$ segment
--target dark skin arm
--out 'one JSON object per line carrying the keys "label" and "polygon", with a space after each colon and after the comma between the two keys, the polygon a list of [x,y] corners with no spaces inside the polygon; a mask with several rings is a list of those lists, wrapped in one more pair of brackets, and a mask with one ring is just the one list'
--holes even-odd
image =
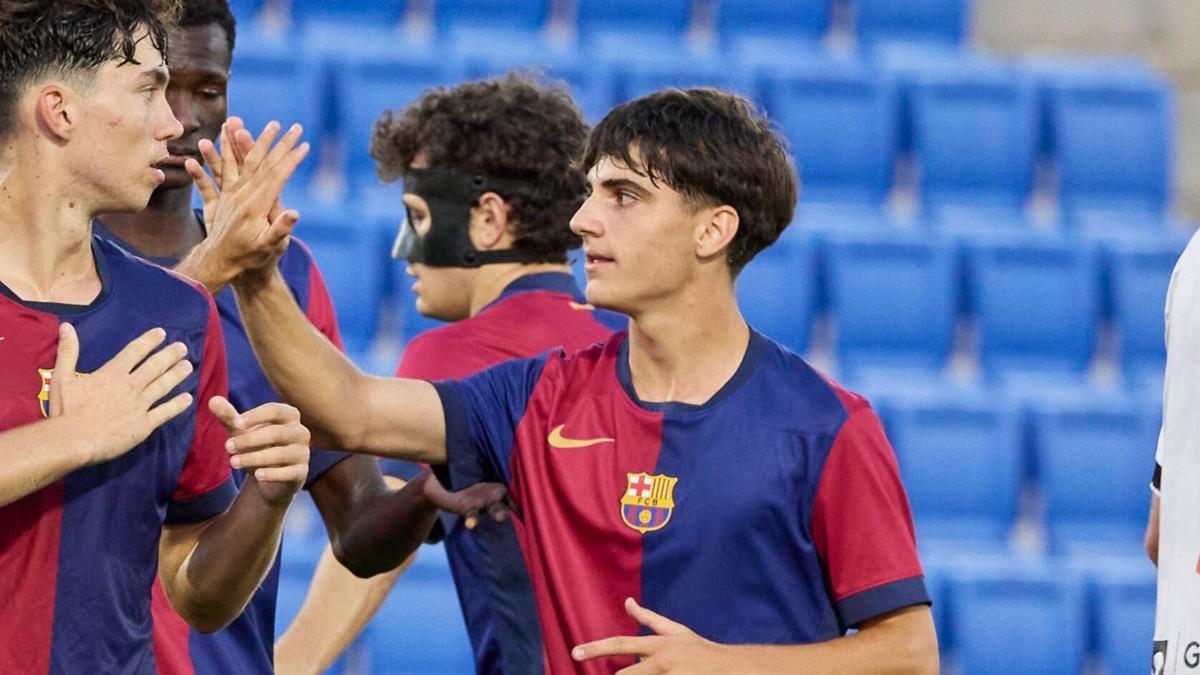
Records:
{"label": "dark skin arm", "polygon": [[508,493],[502,486],[494,483],[481,483],[456,493],[447,493],[427,470],[399,489],[391,490],[386,487],[376,461],[369,456],[353,455],[334,466],[310,487],[310,492],[326,526],[335,556],[340,563],[356,576],[366,578],[394,569],[410,557],[427,538],[435,523],[439,508],[468,517],[468,527],[480,511],[487,511],[498,520],[504,520],[508,511],[501,506]]}

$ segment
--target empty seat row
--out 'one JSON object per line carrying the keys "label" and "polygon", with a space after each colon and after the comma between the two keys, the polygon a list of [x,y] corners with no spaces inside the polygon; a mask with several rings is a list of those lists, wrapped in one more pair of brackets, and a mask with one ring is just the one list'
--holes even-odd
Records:
{"label": "empty seat row", "polygon": [[[698,13],[694,0],[575,0],[571,3],[552,0],[433,0],[429,18],[438,31],[496,25],[532,33],[545,28],[557,17],[569,15],[572,26],[583,37],[604,32],[656,33],[680,38],[708,13]],[[896,41],[919,41],[955,45],[963,42],[970,4],[965,0],[854,0],[854,26],[859,39],[868,44]],[[818,41],[830,30],[834,0],[720,0],[711,5],[711,28],[720,40],[732,42],[748,36]],[[263,11],[284,12],[295,22],[351,22],[395,25],[403,21],[414,3],[398,0],[374,0],[351,3],[330,3],[317,0],[232,0],[231,5],[239,18],[248,19]]]}
{"label": "empty seat row", "polygon": [[1023,495],[1038,498],[1047,550],[1063,553],[1139,553],[1148,510],[1149,490],[1160,417],[1157,410],[1144,404],[1093,396],[1047,402],[1025,408],[994,397],[943,391],[939,394],[887,398],[877,402],[889,437],[892,441],[908,493],[922,546],[932,551],[1007,549]]}
{"label": "empty seat row", "polygon": [[[578,53],[550,56],[500,49],[501,58],[459,59],[432,53],[348,58],[336,62],[248,52],[237,57],[230,86],[230,109],[256,130],[270,119],[303,122],[320,147],[320,155],[306,163],[300,182],[309,178],[321,158],[347,176],[354,195],[378,184],[368,150],[373,124],[385,110],[402,108],[430,87],[496,74],[526,63],[542,66],[549,77],[566,81],[593,122],[616,103],[668,86],[714,85],[757,99],[784,134],[799,169],[803,190],[796,221],[803,226],[834,229],[886,223],[888,198],[897,187],[898,161],[911,156],[921,217],[948,229],[1028,229],[1030,203],[1039,190],[1056,197],[1064,225],[1089,230],[1162,229],[1169,205],[1171,100],[1169,88],[1156,76],[1137,68],[1115,71],[1025,68],[978,58],[934,60],[910,70],[900,66],[798,54],[783,71],[756,71],[716,61],[627,62],[603,66]],[[1039,166],[1050,161],[1057,182],[1037,181]]]}
{"label": "empty seat row", "polygon": [[932,566],[928,579],[933,589],[940,651],[954,666],[945,670],[966,675],[987,675],[1003,673],[1139,673],[1147,670],[1152,654],[1156,590],[1154,569],[1146,559],[1122,560],[1067,559],[1036,562],[1006,559],[966,558]]}
{"label": "empty seat row", "polygon": [[1073,238],[1045,237],[971,238],[960,240],[921,233],[887,234],[830,234],[817,238],[802,231],[789,235],[749,264],[738,279],[738,298],[749,321],[799,353],[808,348],[814,316],[826,308],[835,326],[839,376],[851,382],[868,370],[889,370],[936,375],[946,368],[962,318],[970,318],[984,379],[998,384],[1027,375],[1085,380],[1094,358],[1099,321],[1111,318],[1116,327],[1119,360],[1129,384],[1160,378],[1164,360],[1163,311],[1169,279],[1184,242],[1178,237],[1099,243]]}

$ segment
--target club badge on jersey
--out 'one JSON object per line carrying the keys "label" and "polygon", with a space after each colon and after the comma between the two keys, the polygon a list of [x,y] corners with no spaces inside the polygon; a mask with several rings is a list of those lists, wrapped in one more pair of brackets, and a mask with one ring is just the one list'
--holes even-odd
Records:
{"label": "club badge on jersey", "polygon": [[621,511],[622,519],[626,525],[642,534],[662,529],[669,522],[675,506],[673,494],[678,478],[665,475],[654,475],[641,472],[628,472],[627,477],[627,488],[621,500]]}

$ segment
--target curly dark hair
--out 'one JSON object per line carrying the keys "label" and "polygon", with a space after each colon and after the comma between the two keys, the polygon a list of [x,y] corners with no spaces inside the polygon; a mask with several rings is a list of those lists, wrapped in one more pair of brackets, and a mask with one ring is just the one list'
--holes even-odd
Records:
{"label": "curly dark hair", "polygon": [[739,228],[725,255],[735,276],[755,255],[775,242],[793,217],[798,191],[797,173],[781,136],[754,106],[742,97],[709,88],[671,89],[657,92],[615,107],[593,130],[582,164],[587,171],[603,158],[611,158],[656,183],[662,181],[697,206],[726,204],[735,208],[739,216]]}
{"label": "curly dark hair", "polygon": [[431,167],[445,167],[520,180],[523,186],[498,191],[510,208],[515,248],[543,262],[566,262],[567,251],[580,246],[582,240],[569,229],[569,220],[586,197],[586,176],[579,165],[587,137],[587,125],[563,84],[545,84],[538,75],[510,73],[503,77],[433,89],[402,110],[385,112],[374,125],[371,152],[382,180],[394,181],[407,171],[418,154],[426,154]]}
{"label": "curly dark hair", "polygon": [[182,14],[178,20],[177,25],[184,28],[208,25],[214,23],[218,24],[225,32],[230,53],[232,54],[236,38],[236,20],[229,7],[227,0],[183,0]]}
{"label": "curly dark hair", "polygon": [[134,57],[138,40],[146,32],[154,47],[166,57],[167,33],[179,14],[179,0],[0,0],[0,138],[9,135],[14,127],[14,108],[21,92],[35,80],[53,73],[69,76],[93,75],[105,62],[120,58],[123,63],[137,63]]}

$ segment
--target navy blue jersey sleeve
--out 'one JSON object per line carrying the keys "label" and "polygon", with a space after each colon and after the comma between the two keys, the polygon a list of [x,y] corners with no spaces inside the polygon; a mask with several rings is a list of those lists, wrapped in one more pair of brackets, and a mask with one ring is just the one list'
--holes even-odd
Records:
{"label": "navy blue jersey sleeve", "polygon": [[525,413],[527,403],[551,355],[562,352],[549,352],[536,358],[508,361],[461,380],[434,383],[443,405],[446,425],[447,464],[451,481],[450,488],[456,490],[484,481],[497,481],[512,486],[511,461],[516,429]]}
{"label": "navy blue jersey sleeve", "polygon": [[309,489],[327,472],[340,462],[348,458],[348,453],[325,450],[315,446],[310,446],[310,451],[308,475],[303,489]]}

